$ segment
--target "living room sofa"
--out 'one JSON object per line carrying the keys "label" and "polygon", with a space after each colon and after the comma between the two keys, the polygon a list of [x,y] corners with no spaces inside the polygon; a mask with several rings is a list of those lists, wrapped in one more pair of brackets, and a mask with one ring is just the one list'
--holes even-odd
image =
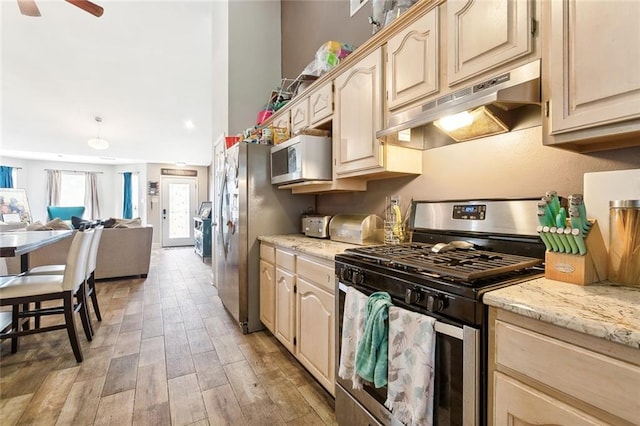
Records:
{"label": "living room sofa", "polygon": [[[149,270],[152,244],[153,229],[151,225],[137,227],[119,228],[105,228],[100,243],[95,274],[96,279],[131,277],[136,276],[146,278]],[[35,250],[29,254],[29,267],[51,264],[64,264],[73,238],[67,238],[54,244]],[[19,273],[20,267],[19,258],[7,258],[8,273]]]}

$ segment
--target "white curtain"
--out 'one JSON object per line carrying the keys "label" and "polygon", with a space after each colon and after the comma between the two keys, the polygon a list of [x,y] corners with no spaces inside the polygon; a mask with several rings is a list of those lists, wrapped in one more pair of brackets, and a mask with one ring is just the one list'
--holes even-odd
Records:
{"label": "white curtain", "polygon": [[62,179],[60,170],[47,170],[47,206],[56,206],[60,204],[61,184]]}
{"label": "white curtain", "polygon": [[98,194],[97,173],[93,172],[85,172],[85,217],[86,217],[92,220],[100,218],[100,212],[99,199]]}

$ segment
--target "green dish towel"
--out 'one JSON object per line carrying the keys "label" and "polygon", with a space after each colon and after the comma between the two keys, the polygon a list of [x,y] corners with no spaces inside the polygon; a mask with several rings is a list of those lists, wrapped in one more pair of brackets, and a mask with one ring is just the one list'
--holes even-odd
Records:
{"label": "green dish towel", "polygon": [[389,294],[385,292],[374,292],[369,297],[367,301],[365,327],[356,351],[356,374],[365,380],[374,384],[376,388],[384,387],[387,383],[388,341],[388,308],[391,304],[391,298]]}

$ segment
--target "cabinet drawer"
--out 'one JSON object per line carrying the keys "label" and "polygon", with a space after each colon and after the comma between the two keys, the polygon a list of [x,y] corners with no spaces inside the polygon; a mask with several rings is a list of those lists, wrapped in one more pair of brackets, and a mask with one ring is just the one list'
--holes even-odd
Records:
{"label": "cabinet drawer", "polygon": [[634,423],[639,420],[640,402],[638,395],[638,387],[640,383],[640,367],[510,324],[496,320],[496,363],[518,372],[535,380],[630,422]]}
{"label": "cabinet drawer", "polygon": [[272,246],[261,242],[260,247],[260,258],[266,261],[271,263],[275,263],[275,248]]}
{"label": "cabinet drawer", "polygon": [[295,253],[276,248],[275,255],[275,261],[277,266],[291,271],[295,271]]}
{"label": "cabinet drawer", "polygon": [[297,257],[297,268],[296,270],[298,275],[307,279],[333,295],[334,293],[335,283],[334,266],[333,262],[322,262],[322,259],[314,259],[302,256]]}

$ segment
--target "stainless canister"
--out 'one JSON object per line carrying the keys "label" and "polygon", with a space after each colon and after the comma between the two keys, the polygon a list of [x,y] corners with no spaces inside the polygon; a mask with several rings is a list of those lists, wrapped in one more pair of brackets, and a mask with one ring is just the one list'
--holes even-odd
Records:
{"label": "stainless canister", "polygon": [[640,285],[640,200],[616,200],[610,202],[610,233],[609,256],[609,271],[608,276],[609,280],[617,283],[633,285]]}

